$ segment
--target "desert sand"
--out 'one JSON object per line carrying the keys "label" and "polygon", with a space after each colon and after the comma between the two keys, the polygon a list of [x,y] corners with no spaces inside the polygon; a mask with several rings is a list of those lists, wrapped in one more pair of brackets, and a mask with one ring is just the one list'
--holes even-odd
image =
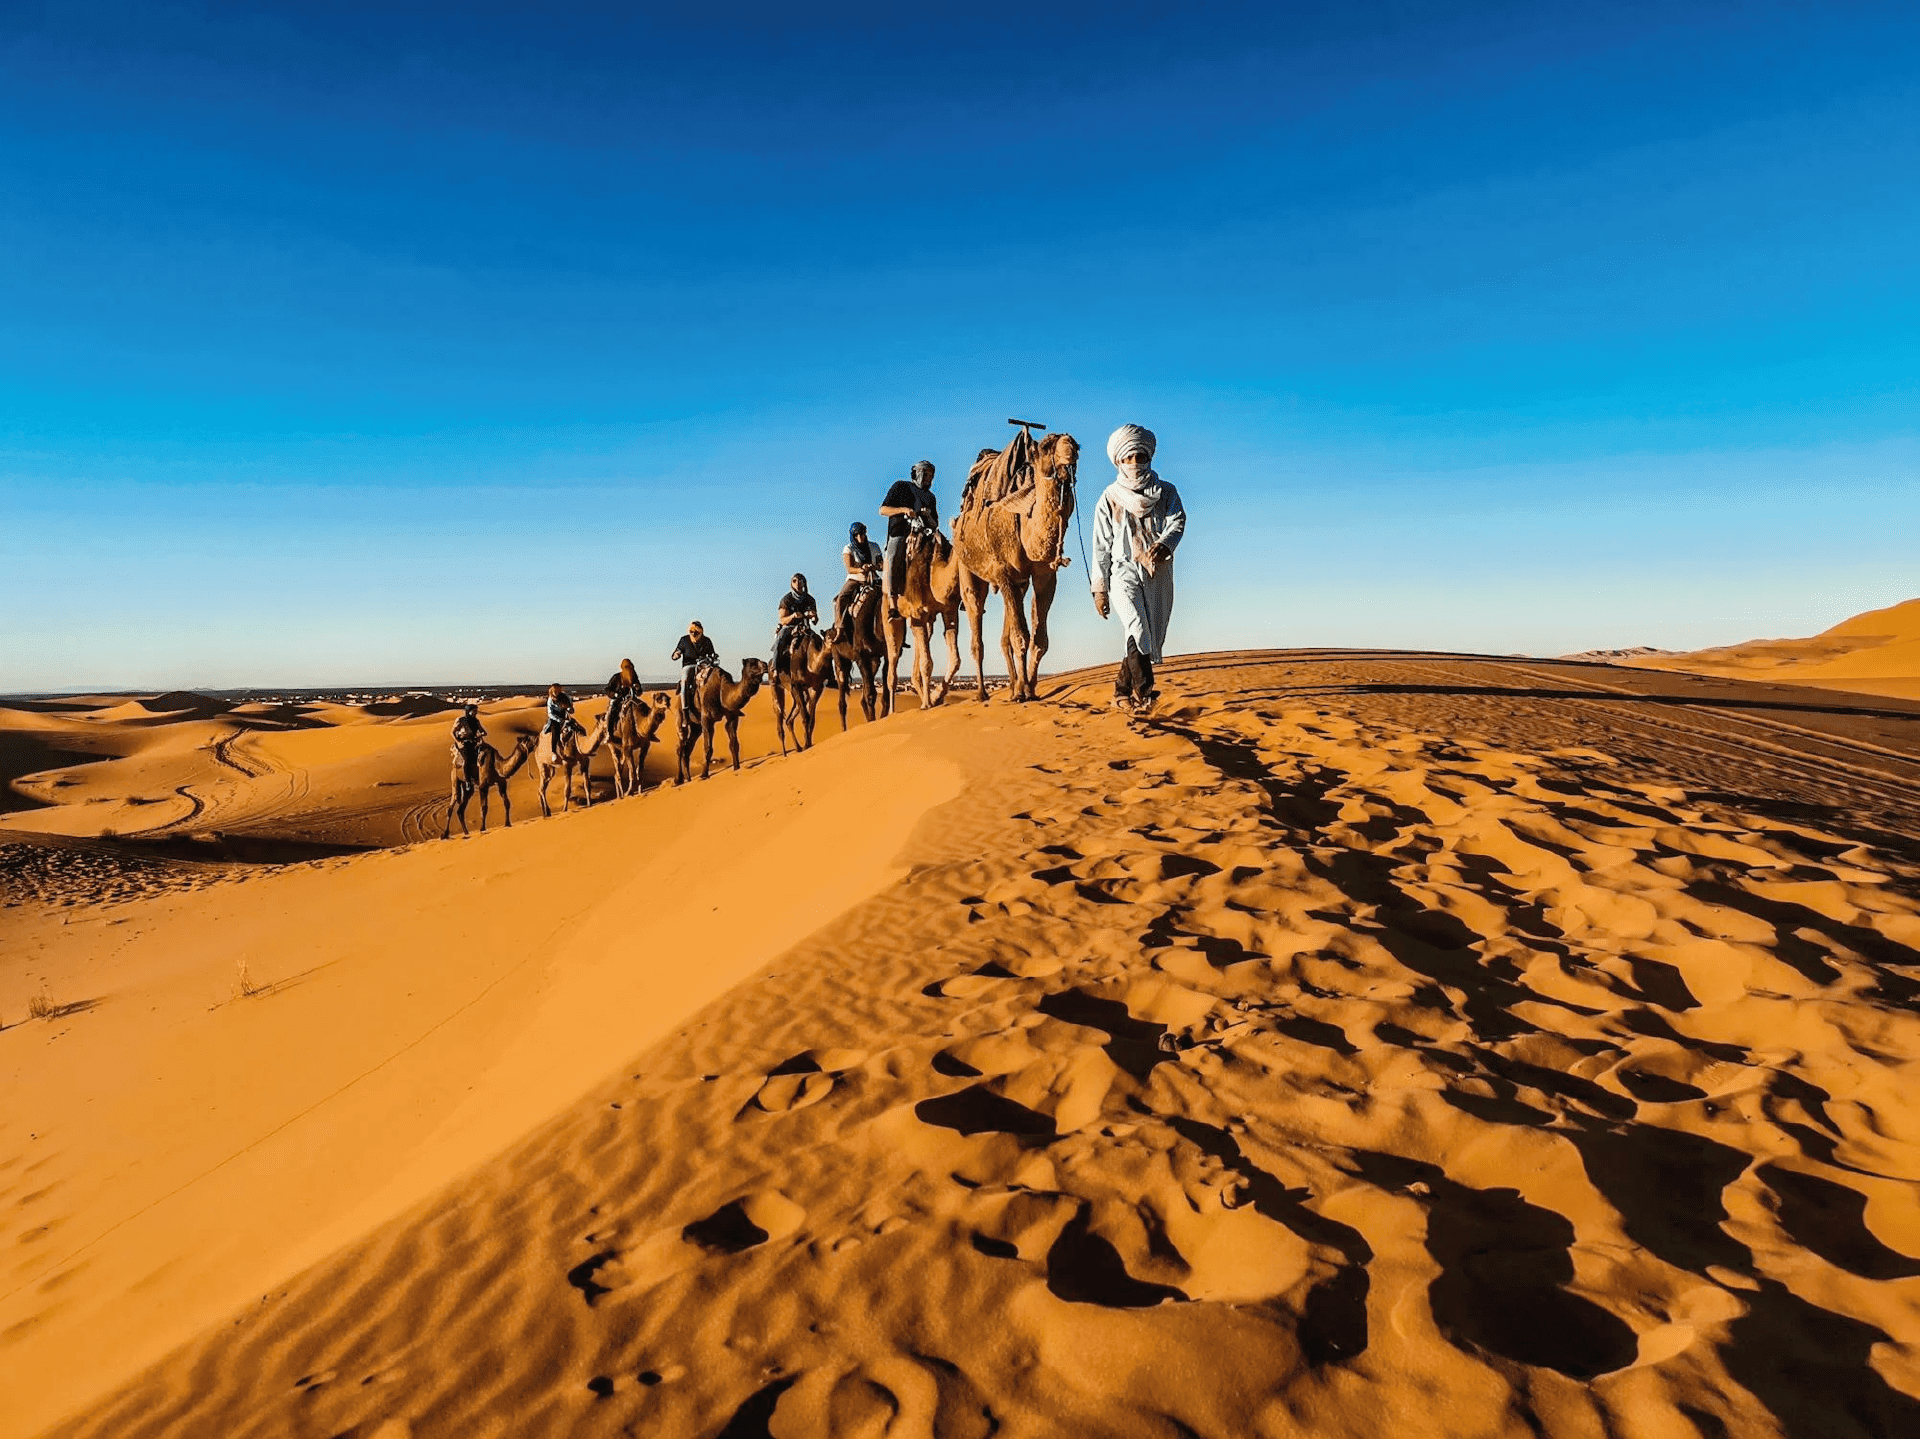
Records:
{"label": "desert sand", "polygon": [[1909,698],[1920,698],[1920,597],[1884,608],[1856,615],[1811,638],[1760,640],[1683,654],[1650,654],[1630,661],[1647,667]]}
{"label": "desert sand", "polygon": [[[1177,660],[1150,721],[1106,709],[1111,670],[1068,675],[1031,706],[958,702],[831,736],[805,756],[771,759],[764,698],[745,771],[541,821],[522,777],[511,830],[430,843],[449,716],[259,715],[211,769],[231,715],[60,706],[5,714],[14,747],[116,755],[17,783],[59,803],[3,816],[47,837],[0,847],[6,963],[0,975],[0,1434],[292,1436],[679,1435],[1893,1435],[1920,1429],[1920,703],[1607,665],[1361,652],[1265,652]],[[292,864],[233,863],[247,837],[343,848]],[[186,852],[174,800],[241,836]],[[490,730],[535,723],[532,711],[503,704]]]}

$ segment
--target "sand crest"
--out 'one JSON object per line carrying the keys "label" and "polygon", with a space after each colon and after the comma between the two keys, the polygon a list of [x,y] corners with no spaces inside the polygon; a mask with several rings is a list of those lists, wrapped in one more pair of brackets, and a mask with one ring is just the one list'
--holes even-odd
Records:
{"label": "sand crest", "polygon": [[1920,598],[1854,616],[1809,639],[1758,640],[1685,654],[1648,653],[1629,662],[1649,667],[1920,699]]}

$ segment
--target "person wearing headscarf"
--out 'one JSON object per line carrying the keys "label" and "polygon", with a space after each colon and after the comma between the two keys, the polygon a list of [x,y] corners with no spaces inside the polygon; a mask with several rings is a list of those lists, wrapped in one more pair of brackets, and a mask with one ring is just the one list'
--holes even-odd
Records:
{"label": "person wearing headscarf", "polygon": [[883,553],[868,537],[867,527],[860,521],[853,521],[849,529],[849,540],[841,553],[846,577],[834,600],[832,633],[837,636],[844,621],[847,610],[863,585],[877,582]]}
{"label": "person wearing headscarf", "polygon": [[455,723],[451,732],[455,752],[461,763],[468,783],[476,783],[478,778],[478,747],[487,737],[480,715],[477,702],[469,701],[464,706],[460,717]]}
{"label": "person wearing headscarf", "polygon": [[791,577],[789,591],[782,595],[777,605],[776,626],[773,648],[772,670],[777,673],[780,669],[788,649],[800,630],[816,622],[818,617],[817,600],[810,592],[804,574],[796,573]]}
{"label": "person wearing headscarf", "polygon": [[1173,556],[1184,534],[1186,518],[1179,492],[1152,467],[1158,440],[1150,430],[1128,423],[1112,433],[1106,450],[1117,471],[1115,480],[1100,494],[1093,518],[1094,539],[1090,579],[1093,603],[1101,619],[1117,614],[1126,637],[1126,651],[1116,682],[1116,703],[1144,710],[1157,698],[1152,666],[1164,659],[1164,645],[1174,599]]}
{"label": "person wearing headscarf", "polygon": [[636,669],[630,658],[623,658],[618,669],[610,678],[603,692],[610,698],[606,718],[606,725],[610,734],[616,731],[619,724],[621,713],[625,706],[639,697],[641,691]]}

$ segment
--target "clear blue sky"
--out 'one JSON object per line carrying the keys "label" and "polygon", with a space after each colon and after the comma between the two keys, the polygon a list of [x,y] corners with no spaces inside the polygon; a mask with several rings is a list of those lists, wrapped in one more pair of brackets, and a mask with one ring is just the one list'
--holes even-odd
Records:
{"label": "clear blue sky", "polygon": [[[1083,501],[1110,478],[1102,441],[1123,420],[1150,425],[1191,513],[1172,648],[1353,643],[1549,653],[1605,644],[1695,645],[1809,630],[1920,591],[1920,6],[1748,4],[644,5],[147,4],[0,5],[0,690],[604,675],[624,653],[655,674],[688,616],[705,618],[727,657],[766,652],[773,603],[796,566],[828,588],[845,531],[917,457],[934,458],[949,510],[969,457],[1025,414],[1081,437]],[[1093,618],[1077,553],[1054,626],[1058,665],[1112,657],[1117,631]]]}

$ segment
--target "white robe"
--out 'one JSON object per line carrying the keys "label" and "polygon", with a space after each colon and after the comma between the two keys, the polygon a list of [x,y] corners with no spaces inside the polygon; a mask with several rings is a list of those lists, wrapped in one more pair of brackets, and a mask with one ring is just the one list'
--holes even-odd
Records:
{"label": "white robe", "polygon": [[1173,563],[1171,556],[1150,572],[1144,556],[1157,544],[1174,552],[1183,538],[1186,516],[1178,491],[1168,482],[1155,478],[1150,506],[1137,518],[1127,507],[1133,496],[1118,478],[1100,496],[1093,519],[1092,589],[1107,592],[1113,612],[1140,652],[1155,664],[1161,661],[1174,598]]}

